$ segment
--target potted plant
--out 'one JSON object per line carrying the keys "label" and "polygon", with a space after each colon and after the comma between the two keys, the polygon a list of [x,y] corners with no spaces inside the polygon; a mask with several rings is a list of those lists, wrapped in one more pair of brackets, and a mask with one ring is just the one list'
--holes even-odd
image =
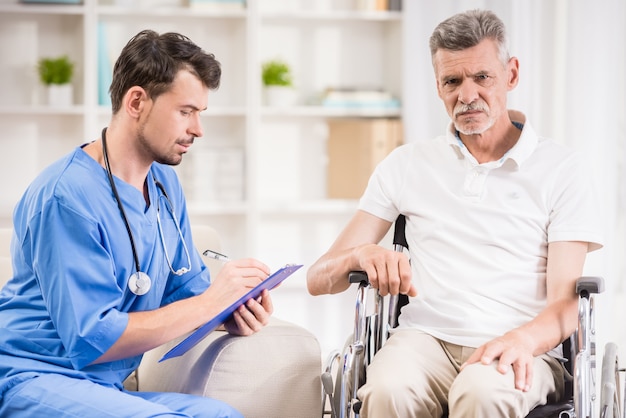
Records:
{"label": "potted plant", "polygon": [[276,59],[265,61],[262,65],[262,79],[265,93],[266,103],[271,106],[289,106],[295,104],[295,92],[293,84],[293,77],[290,65],[284,61]]}
{"label": "potted plant", "polygon": [[66,55],[58,57],[44,57],[39,60],[37,68],[41,82],[46,86],[48,98],[48,104],[56,106],[67,106],[72,104],[72,94],[73,94],[71,82],[74,71],[74,65]]}

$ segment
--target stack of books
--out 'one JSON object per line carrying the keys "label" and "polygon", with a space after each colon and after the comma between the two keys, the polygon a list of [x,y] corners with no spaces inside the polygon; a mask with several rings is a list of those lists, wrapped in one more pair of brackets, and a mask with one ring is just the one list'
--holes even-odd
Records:
{"label": "stack of books", "polygon": [[216,11],[220,12],[225,11],[240,11],[245,10],[246,6],[245,0],[188,0],[188,4],[189,8],[196,10],[209,11]]}
{"label": "stack of books", "polygon": [[345,88],[343,89],[330,89],[325,92],[321,101],[321,105],[325,107],[352,109],[396,109],[400,108],[400,101],[390,93],[382,90],[370,89]]}
{"label": "stack of books", "polygon": [[365,11],[402,11],[402,0],[357,0],[357,9]]}
{"label": "stack of books", "polygon": [[83,0],[20,0],[22,4],[23,3],[30,3],[61,4],[81,4]]}

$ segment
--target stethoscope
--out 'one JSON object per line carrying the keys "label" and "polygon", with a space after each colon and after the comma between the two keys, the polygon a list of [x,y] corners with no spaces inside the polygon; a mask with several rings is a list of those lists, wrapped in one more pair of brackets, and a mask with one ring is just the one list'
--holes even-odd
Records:
{"label": "stethoscope", "polygon": [[[107,128],[105,127],[102,132],[102,139],[103,157],[105,164],[105,168],[110,185],[125,225],[132,249],[135,267],[135,271],[130,277],[128,281],[129,290],[134,294],[140,296],[146,294],[150,289],[152,285],[152,281],[148,274],[141,270],[138,256],[132,231],[124,209],[122,201],[117,191],[110,166],[106,142],[106,132]],[[175,225],[187,259],[187,267],[182,267],[176,270],[173,268],[164,239],[160,216],[160,200],[157,201],[157,223],[160,237],[167,263],[172,273],[179,276],[184,274],[191,270],[191,263],[190,254],[182,234],[178,220],[175,214],[173,206],[163,185],[153,176],[155,184],[162,194],[159,198],[163,197],[167,208],[171,215]]]}

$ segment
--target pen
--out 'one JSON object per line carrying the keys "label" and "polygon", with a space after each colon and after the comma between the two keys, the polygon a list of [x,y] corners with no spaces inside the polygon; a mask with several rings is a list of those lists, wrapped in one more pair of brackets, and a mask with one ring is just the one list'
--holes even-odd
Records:
{"label": "pen", "polygon": [[[225,255],[215,251],[208,249],[203,252],[203,255],[223,262],[227,262],[231,260],[228,256]],[[259,303],[261,303],[263,297],[259,296],[255,300]]]}
{"label": "pen", "polygon": [[231,261],[229,257],[225,255],[209,249],[208,249],[203,252],[203,255],[220,261],[226,262]]}

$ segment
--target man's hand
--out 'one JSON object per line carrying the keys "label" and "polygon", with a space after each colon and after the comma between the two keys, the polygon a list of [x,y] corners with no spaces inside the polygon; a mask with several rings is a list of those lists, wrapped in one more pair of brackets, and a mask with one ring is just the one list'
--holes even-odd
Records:
{"label": "man's hand", "polygon": [[480,362],[482,364],[486,365],[490,364],[494,361],[498,361],[497,369],[501,374],[507,374],[512,367],[515,377],[515,387],[525,392],[529,391],[532,383],[533,375],[533,362],[534,360],[532,338],[527,334],[519,330],[514,330],[502,336],[490,341],[479,347],[475,351],[462,366],[461,371],[467,365]]}
{"label": "man's hand", "polygon": [[417,296],[417,291],[412,282],[412,277],[410,264],[407,256],[403,253],[390,250],[374,244],[368,244],[354,248],[357,258],[362,270],[366,272],[370,283],[373,288],[377,288],[382,296],[390,295],[404,294],[411,296]]}

